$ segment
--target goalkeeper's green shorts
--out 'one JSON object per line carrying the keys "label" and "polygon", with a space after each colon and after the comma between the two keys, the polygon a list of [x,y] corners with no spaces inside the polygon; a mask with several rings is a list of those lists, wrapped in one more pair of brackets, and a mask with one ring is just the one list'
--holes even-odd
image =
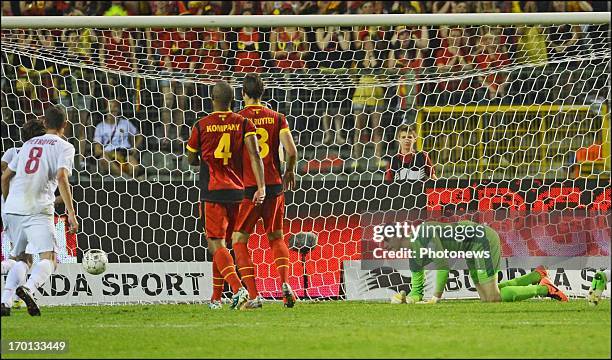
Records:
{"label": "goalkeeper's green shorts", "polygon": [[489,251],[489,257],[482,257],[471,259],[467,259],[467,263],[471,279],[475,285],[485,283],[497,278],[498,273],[500,269],[501,255],[500,237],[494,230],[487,226],[485,228],[485,236],[472,239],[471,245],[469,250],[474,251]]}

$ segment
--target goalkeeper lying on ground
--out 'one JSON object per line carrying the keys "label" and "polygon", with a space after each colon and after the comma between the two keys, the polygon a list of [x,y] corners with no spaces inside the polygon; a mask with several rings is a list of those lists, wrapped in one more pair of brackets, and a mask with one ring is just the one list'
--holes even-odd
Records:
{"label": "goalkeeper lying on ground", "polygon": [[[470,276],[478,292],[481,302],[511,302],[524,300],[537,296],[545,296],[561,301],[567,301],[568,297],[551,282],[544,267],[540,266],[530,273],[498,284],[498,274],[501,260],[499,235],[492,228],[469,221],[460,221],[455,223],[425,222],[420,226],[438,226],[456,228],[469,226],[474,227],[478,226],[483,230],[459,241],[454,237],[447,234],[461,234],[456,231],[432,232],[424,235],[421,230],[415,241],[401,240],[401,244],[419,254],[422,247],[438,252],[445,251],[447,253],[452,251],[470,253],[489,251],[490,257],[466,258]],[[434,303],[441,299],[445,288],[449,273],[448,259],[442,258],[433,258],[426,255],[413,257],[409,260],[412,274],[411,289],[410,293],[406,295],[404,290],[391,298],[392,303],[414,303],[422,301],[424,293],[425,277],[425,267],[433,262],[436,266],[436,278],[434,295],[429,302]]]}

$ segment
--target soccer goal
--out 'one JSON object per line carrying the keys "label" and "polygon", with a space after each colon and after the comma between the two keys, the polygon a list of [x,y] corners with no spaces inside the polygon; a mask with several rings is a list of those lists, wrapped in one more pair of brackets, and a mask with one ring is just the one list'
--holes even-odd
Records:
{"label": "soccer goal", "polygon": [[[406,15],[73,17],[2,17],[2,151],[21,144],[20,127],[54,103],[65,107],[71,123],[67,135],[78,151],[72,181],[81,230],[77,241],[62,241],[80,262],[84,250],[103,249],[111,261],[105,274],[95,276],[84,273],[79,264],[63,263],[42,291],[41,303],[62,304],[208,301],[212,290],[212,276],[198,209],[198,171],[187,164],[184,147],[192,123],[212,111],[210,87],[218,80],[227,80],[235,89],[235,111],[242,108],[241,80],[247,72],[260,72],[266,86],[265,101],[270,108],[286,114],[298,149],[298,190],[286,194],[286,240],[290,244],[291,286],[302,299],[385,299],[396,291],[409,289],[411,271],[384,265],[363,267],[362,249],[372,225],[384,223],[386,214],[412,210],[482,212],[499,210],[543,216],[556,226],[540,224],[537,231],[501,231],[505,278],[529,270],[531,262],[512,263],[513,257],[563,257],[581,261],[551,263],[561,283],[573,296],[583,296],[596,268],[609,266],[610,244],[609,218],[592,215],[610,211],[610,13],[525,13],[517,14]],[[250,240],[259,291],[267,299],[281,296],[271,250],[260,226]],[[446,296],[462,298],[476,296],[465,270],[452,270]],[[556,214],[566,209],[584,211],[597,224],[586,230]]]}

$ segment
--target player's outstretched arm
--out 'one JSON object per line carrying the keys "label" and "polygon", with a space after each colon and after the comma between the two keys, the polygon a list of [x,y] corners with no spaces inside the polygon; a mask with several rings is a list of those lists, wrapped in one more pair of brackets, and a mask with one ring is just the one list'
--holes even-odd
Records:
{"label": "player's outstretched arm", "polygon": [[287,127],[287,131],[280,131],[279,138],[285,152],[285,156],[286,166],[284,175],[283,180],[284,190],[293,190],[295,187],[295,170],[297,159],[297,149],[294,142],[293,138]]}
{"label": "player's outstretched arm", "polygon": [[78,231],[79,226],[78,222],[76,218],[75,211],[73,205],[73,198],[71,188],[69,181],[69,177],[70,175],[68,170],[64,168],[59,168],[57,177],[58,181],[58,187],[68,215],[68,220],[70,227],[70,232],[74,234]]}
{"label": "player's outstretched arm", "polygon": [[6,169],[6,170],[2,172],[1,182],[2,194],[4,200],[6,201],[7,198],[9,193],[10,180],[15,174],[16,173],[9,168]]}
{"label": "player's outstretched arm", "polygon": [[255,134],[245,137],[244,141],[246,145],[249,155],[251,163],[251,167],[255,176],[257,187],[258,188],[254,195],[253,200],[254,204],[261,204],[265,198],[265,182],[263,166],[263,162],[260,156],[257,142],[256,135]]}

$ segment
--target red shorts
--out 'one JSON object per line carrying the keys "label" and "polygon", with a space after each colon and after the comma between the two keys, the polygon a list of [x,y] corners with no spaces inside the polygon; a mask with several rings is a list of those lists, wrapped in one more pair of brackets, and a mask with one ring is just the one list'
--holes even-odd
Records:
{"label": "red shorts", "polygon": [[240,205],[239,213],[237,219],[235,229],[237,231],[250,234],[253,233],[255,226],[260,218],[263,219],[266,234],[283,229],[283,223],[285,208],[285,201],[284,194],[282,193],[272,198],[266,198],[262,204],[258,206],[255,206],[251,199],[244,199]]}
{"label": "red shorts", "polygon": [[234,226],[239,209],[240,203],[224,203],[200,202],[200,214],[207,239],[231,239],[231,235],[234,230]]}

